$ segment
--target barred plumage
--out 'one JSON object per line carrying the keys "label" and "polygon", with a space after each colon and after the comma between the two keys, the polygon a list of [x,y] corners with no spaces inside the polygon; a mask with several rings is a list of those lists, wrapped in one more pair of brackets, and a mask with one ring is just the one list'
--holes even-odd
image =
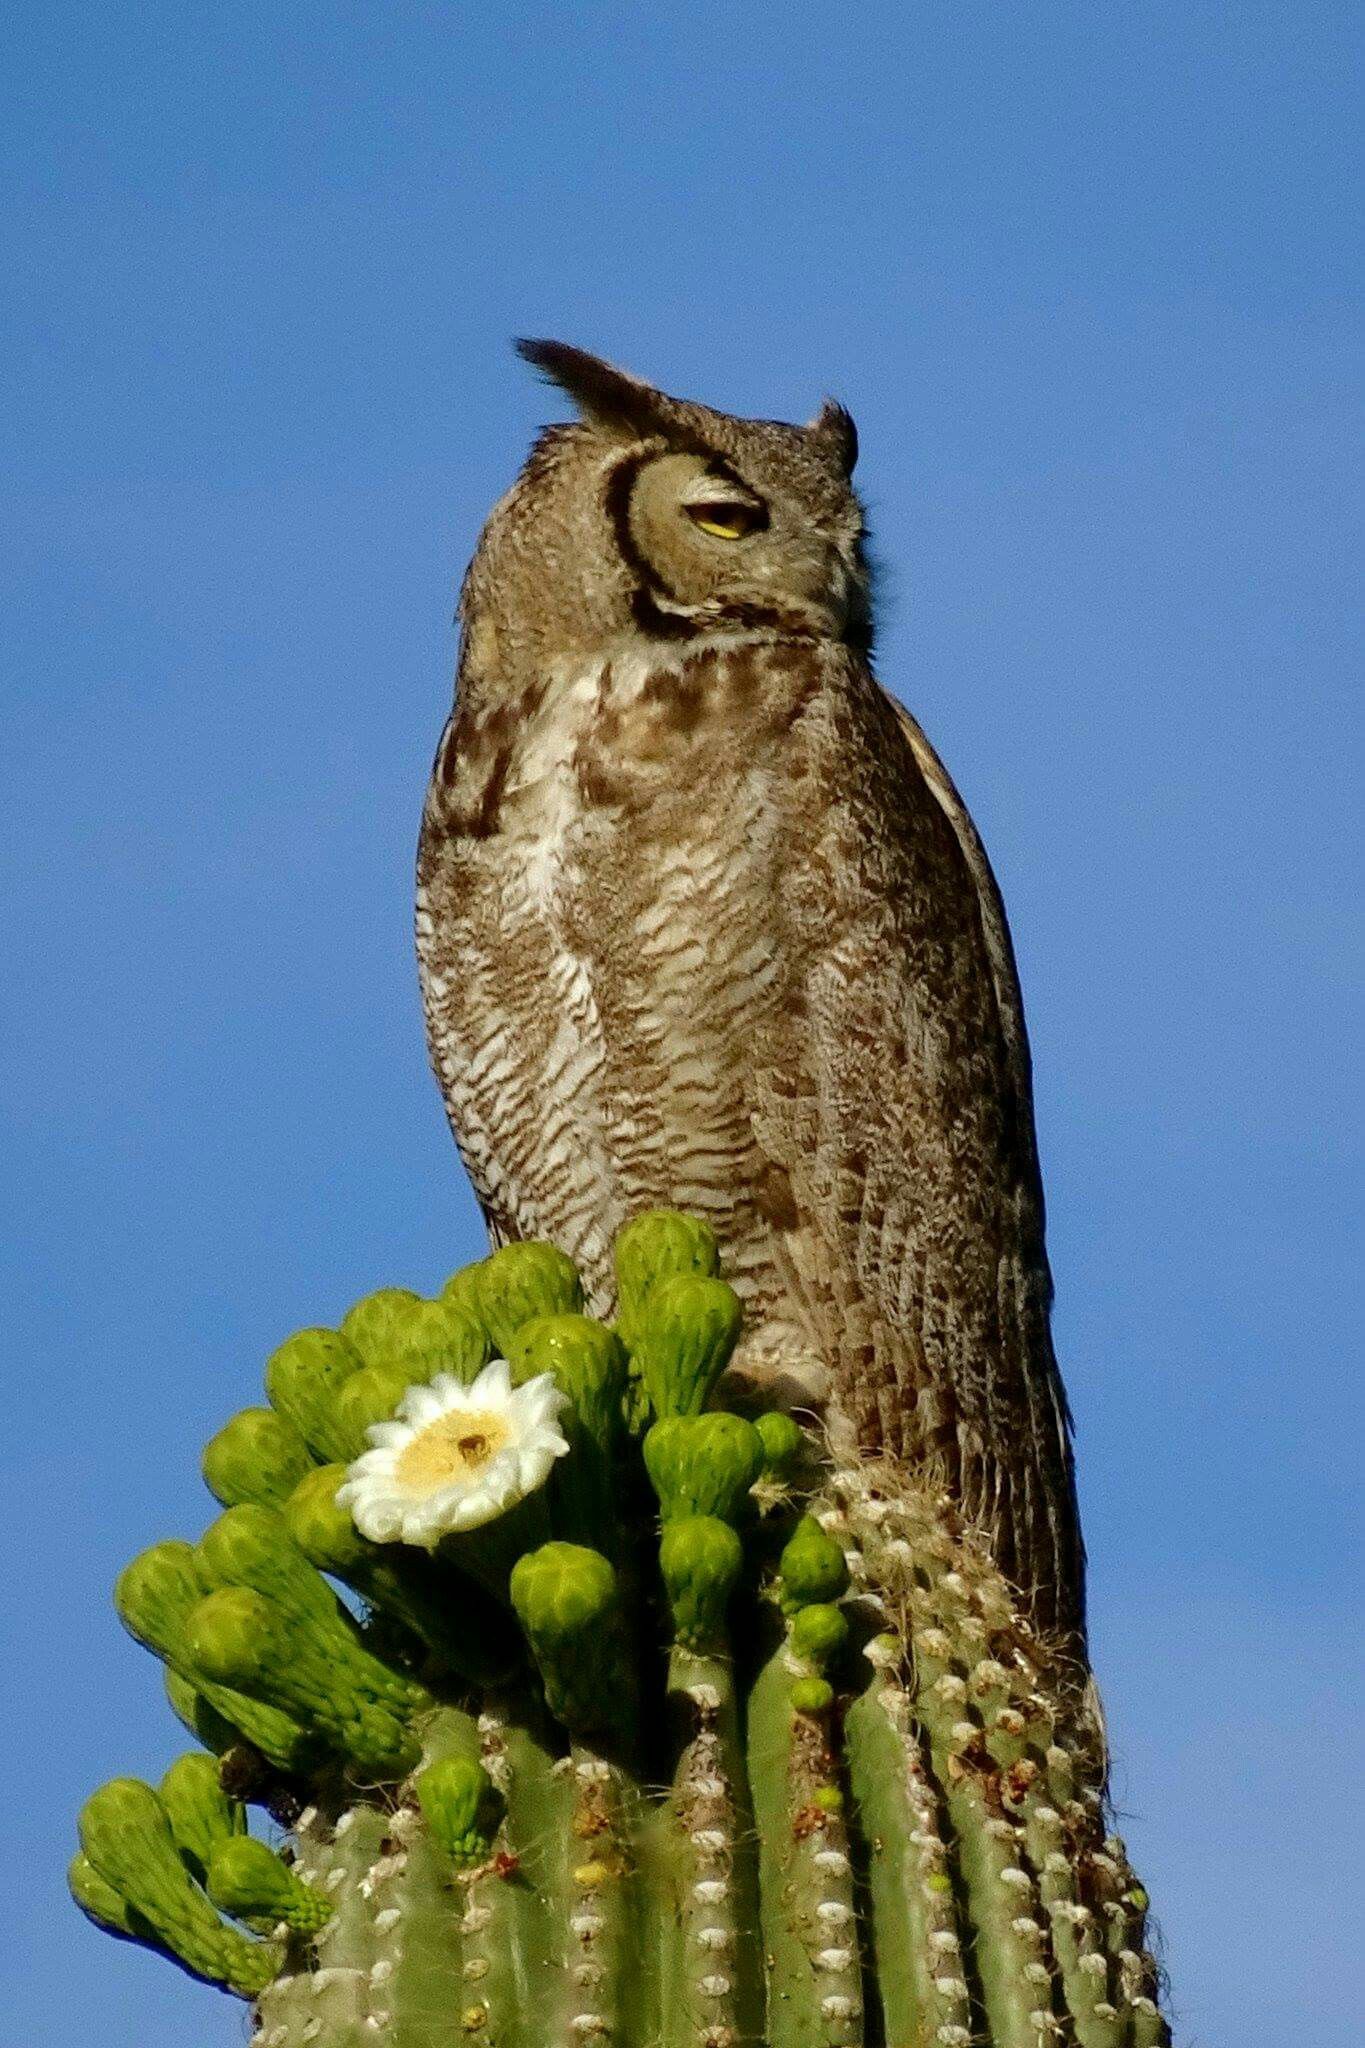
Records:
{"label": "barred plumage", "polygon": [[581,1265],[596,1313],[611,1309],[611,1236],[632,1212],[664,1203],[709,1217],[753,1331],[732,1368],[823,1414],[835,1435],[933,1470],[992,1538],[1001,1568],[1028,1592],[1041,1625],[1080,1640],[1084,1589],[1066,1410],[1049,1335],[1049,1287],[1024,1025],[1007,927],[988,863],[964,807],[922,733],[873,678],[852,422],[834,406],[806,428],[735,418],[668,398],[577,351],[533,343],[525,351],[577,398],[584,420],[548,431],[485,531],[465,585],[457,701],[436,758],[419,853],[418,937],[431,1052],[452,1124],[494,1238],[552,1237]]}

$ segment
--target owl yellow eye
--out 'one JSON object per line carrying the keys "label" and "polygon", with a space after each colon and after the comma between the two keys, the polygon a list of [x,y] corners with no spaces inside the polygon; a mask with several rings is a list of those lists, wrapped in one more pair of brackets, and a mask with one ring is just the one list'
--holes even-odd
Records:
{"label": "owl yellow eye", "polygon": [[684,506],[687,515],[702,531],[714,537],[726,540],[739,540],[766,524],[766,515],[761,507],[734,500],[723,501],[690,503]]}

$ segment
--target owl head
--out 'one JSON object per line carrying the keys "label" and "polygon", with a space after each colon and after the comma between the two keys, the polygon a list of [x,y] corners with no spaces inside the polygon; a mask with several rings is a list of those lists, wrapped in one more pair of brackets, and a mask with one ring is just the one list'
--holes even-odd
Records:
{"label": "owl head", "polygon": [[857,453],[856,429],[844,407],[828,401],[807,426],[741,418],[672,397],[574,346],[546,340],[519,341],[518,352],[574,401],[579,418],[544,430],[515,486],[494,510],[472,563],[461,603],[469,639],[498,647],[498,665],[537,662],[637,635],[676,640],[729,630],[795,632],[869,647],[870,612],[862,509],[850,481]]}

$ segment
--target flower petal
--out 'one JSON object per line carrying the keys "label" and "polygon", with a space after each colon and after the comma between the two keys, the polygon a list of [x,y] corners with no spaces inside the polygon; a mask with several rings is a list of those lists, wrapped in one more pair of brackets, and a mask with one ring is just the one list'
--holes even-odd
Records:
{"label": "flower petal", "polygon": [[506,1359],[494,1358],[482,1369],[468,1389],[470,1405],[505,1406],[513,1396],[510,1367]]}
{"label": "flower petal", "polygon": [[[446,1372],[406,1390],[393,1418],[369,1426],[370,1447],[351,1463],[337,1496],[363,1534],[378,1542],[401,1542],[432,1549],[447,1532],[476,1528],[504,1513],[520,1499],[545,1483],[555,1460],[570,1448],[557,1425],[568,1400],[551,1373],[537,1375],[523,1387],[513,1389],[508,1361],[495,1358],[482,1369],[470,1387]],[[443,1418],[473,1413],[489,1416],[501,1424],[499,1449],[468,1472],[453,1474],[437,1466],[438,1475],[428,1483],[399,1475],[407,1449]]]}
{"label": "flower petal", "polygon": [[436,1383],[414,1385],[405,1392],[397,1406],[398,1426],[425,1426],[437,1420],[446,1410],[447,1405],[441,1397]]}

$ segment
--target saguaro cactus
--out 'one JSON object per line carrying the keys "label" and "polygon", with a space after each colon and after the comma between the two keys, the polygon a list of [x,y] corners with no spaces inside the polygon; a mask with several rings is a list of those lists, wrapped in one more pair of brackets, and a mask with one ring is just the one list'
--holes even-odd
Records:
{"label": "saguaro cactus", "polygon": [[[1103,1750],[1085,1679],[1034,1636],[982,1545],[943,1500],[881,1464],[845,1465],[789,1416],[730,1413],[720,1399],[740,1316],[705,1225],[663,1212],[634,1219],[619,1243],[620,1315],[615,1330],[586,1318],[573,1266],[551,1246],[515,1245],[454,1276],[435,1302],[389,1289],[353,1307],[338,1331],[301,1332],[267,1366],[268,1407],[243,1409],[207,1445],[204,1477],[225,1510],[196,1542],[160,1541],[125,1568],[115,1598],[125,1625],[164,1662],[171,1706],[199,1743],[153,1786],[115,1778],[86,1802],[70,1882],[77,1904],[96,1923],[253,2002],[265,2048],[455,2048],[755,2048],[1153,2048],[1169,2039],[1144,1930],[1147,1901],[1106,1816]],[[246,1831],[251,1803],[285,1831],[276,1848]]]}

